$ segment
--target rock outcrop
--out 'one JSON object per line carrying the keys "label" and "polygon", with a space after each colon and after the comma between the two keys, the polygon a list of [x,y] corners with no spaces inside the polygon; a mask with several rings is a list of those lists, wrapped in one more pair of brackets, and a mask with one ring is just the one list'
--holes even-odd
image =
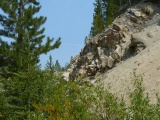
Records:
{"label": "rock outcrop", "polygon": [[[140,3],[133,7],[128,9],[125,13],[117,17],[111,25],[109,26],[101,33],[92,38],[87,39],[84,47],[81,51],[76,57],[71,60],[71,65],[69,69],[68,70],[68,74],[70,79],[74,79],[77,76],[95,76],[97,72],[103,72],[112,68],[123,61],[133,56],[134,56],[147,47],[152,41],[150,41],[146,38],[142,36],[141,37],[141,32],[145,31],[146,27],[148,26],[154,22],[153,19],[156,21],[160,21],[159,6],[152,3],[146,2],[144,3]],[[153,31],[148,31],[147,36],[151,38],[155,36]],[[152,23],[151,22],[152,19]]]}

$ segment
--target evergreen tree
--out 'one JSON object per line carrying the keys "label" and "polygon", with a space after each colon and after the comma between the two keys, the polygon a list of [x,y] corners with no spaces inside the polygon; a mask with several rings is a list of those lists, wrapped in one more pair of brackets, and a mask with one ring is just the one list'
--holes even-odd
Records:
{"label": "evergreen tree", "polygon": [[[47,37],[45,44],[43,41],[45,38],[44,32],[45,28],[40,27],[46,22],[46,17],[41,16],[39,17],[35,16],[36,13],[38,13],[41,7],[39,2],[36,0],[0,0],[0,7],[5,14],[0,14],[0,35],[5,37],[10,38],[14,41],[10,43],[8,42],[4,42],[4,40],[0,39],[0,62],[3,64],[0,64],[0,75],[6,78],[3,82],[5,91],[4,96],[7,102],[7,107],[9,112],[4,112],[8,117],[17,114],[17,118],[14,119],[26,119],[27,114],[28,114],[33,110],[32,105],[35,102],[40,101],[41,97],[34,97],[36,96],[40,96],[43,87],[42,80],[43,72],[42,74],[37,65],[39,62],[39,56],[52,50],[59,47],[60,43],[60,38],[58,39],[52,45],[53,39]],[[8,119],[10,118],[5,118]]]}
{"label": "evergreen tree", "polygon": [[[18,72],[16,71],[26,70],[27,67],[28,69],[28,61],[30,61],[31,66],[32,66],[36,65],[39,61],[39,56],[42,54],[49,52],[49,51],[59,47],[60,43],[60,39],[58,39],[52,46],[51,43],[54,40],[48,37],[45,43],[46,44],[42,44],[42,41],[45,37],[44,33],[45,29],[40,27],[45,23],[46,19],[47,18],[42,16],[38,17],[33,16],[40,11],[40,7],[41,9],[40,3],[35,0],[10,0],[12,1],[4,0],[0,0],[0,7],[3,11],[3,12],[7,14],[3,15],[0,15],[0,21],[2,29],[0,29],[0,35],[3,36],[14,39],[12,40],[14,41],[10,44],[1,40],[0,43],[1,47],[0,45],[1,50],[0,53],[2,62],[6,61],[4,65],[0,67],[5,67],[9,60],[11,66],[7,66],[8,71]],[[28,60],[25,59],[27,58]]]}
{"label": "evergreen tree", "polygon": [[108,0],[108,6],[107,10],[108,8],[107,12],[107,16],[105,24],[106,22],[106,26],[107,26],[112,23],[115,18],[119,15],[119,11],[118,13],[119,9],[118,3],[119,3],[117,0]]}
{"label": "evergreen tree", "polygon": [[113,22],[113,21],[117,16],[123,12],[129,7],[133,4],[137,3],[138,2],[143,1],[141,0],[96,0],[94,6],[94,10],[93,21],[90,33],[91,36],[94,36],[99,33],[106,27]]}
{"label": "evergreen tree", "polygon": [[54,70],[58,72],[61,71],[61,66],[58,60],[56,60],[54,67],[56,69]]}
{"label": "evergreen tree", "polygon": [[103,20],[102,11],[101,5],[102,1],[100,0],[96,0],[95,4],[94,2],[94,8],[95,6],[93,17],[93,21],[90,33],[91,36],[95,36],[96,35],[104,30],[104,24]]}
{"label": "evergreen tree", "polygon": [[68,63],[65,63],[64,71],[68,71],[66,70],[70,67],[70,63],[66,62]]}
{"label": "evergreen tree", "polygon": [[104,26],[106,27],[106,23],[105,25],[107,17],[108,5],[108,0],[102,0],[101,9],[102,7],[102,13]]}
{"label": "evergreen tree", "polygon": [[52,60],[52,56],[50,54],[49,58],[49,62],[48,60],[45,68],[46,71],[50,73],[51,78],[49,79],[53,79],[53,75],[55,70],[53,61]]}

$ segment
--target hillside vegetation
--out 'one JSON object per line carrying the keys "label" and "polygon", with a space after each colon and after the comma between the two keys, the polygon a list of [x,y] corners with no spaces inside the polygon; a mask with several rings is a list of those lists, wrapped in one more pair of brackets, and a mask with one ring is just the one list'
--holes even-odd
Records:
{"label": "hillside vegetation", "polygon": [[[0,41],[0,109],[0,119],[3,120],[119,120],[128,119],[139,120],[143,119],[148,120],[152,119],[156,120],[160,120],[160,99],[157,93],[155,104],[151,104],[148,94],[145,90],[143,77],[141,75],[137,75],[135,71],[132,72],[132,83],[133,89],[125,91],[129,96],[127,101],[123,96],[120,97],[111,91],[112,87],[105,84],[101,79],[94,82],[94,84],[87,80],[82,79],[84,76],[74,79],[67,80],[63,78],[63,70],[60,66],[58,60],[54,65],[51,56],[46,64],[45,69],[41,70],[39,63],[39,58],[41,54],[47,53],[59,47],[61,43],[60,38],[54,41],[54,39],[44,35],[45,28],[41,27],[46,22],[46,17],[34,15],[41,9],[40,3],[36,0],[0,0],[0,7],[5,14],[0,14],[0,37],[3,36]],[[100,15],[103,19],[102,29],[97,32],[93,23],[93,32],[91,32],[93,36],[106,27],[119,13],[119,7],[123,7],[125,0],[113,1],[115,0],[108,0],[104,5],[106,16]],[[9,38],[13,40],[11,43],[4,41],[3,37]],[[129,1],[129,5],[133,5],[133,1]],[[99,9],[94,11],[102,11],[102,8]],[[111,13],[115,10],[114,17]],[[46,43],[42,40],[46,38]],[[92,22],[96,24],[101,22]],[[93,18],[96,18],[96,13]],[[118,2],[120,3],[118,7]],[[96,6],[100,3],[94,5]]]}

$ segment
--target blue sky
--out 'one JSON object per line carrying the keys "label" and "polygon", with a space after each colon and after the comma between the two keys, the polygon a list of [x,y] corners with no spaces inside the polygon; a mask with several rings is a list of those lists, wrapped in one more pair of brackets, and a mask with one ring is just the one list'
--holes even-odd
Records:
{"label": "blue sky", "polygon": [[91,26],[91,24],[93,20],[93,10],[94,12],[93,4],[94,0],[39,0],[41,4],[42,8],[39,14],[47,17],[47,22],[43,25],[46,29],[45,34],[48,36],[55,38],[55,40],[59,37],[61,37],[61,42],[62,42],[61,46],[57,49],[50,52],[46,55],[43,55],[40,57],[42,66],[43,68],[49,58],[50,54],[52,56],[54,63],[57,59],[63,67],[67,61],[68,62],[69,62],[71,57],[77,55],[83,47],[84,45],[84,38],[89,34]]}
{"label": "blue sky", "polygon": [[[45,27],[45,35],[55,39],[55,40],[60,37],[61,37],[61,42],[62,42],[61,46],[57,49],[50,52],[46,55],[41,55],[40,58],[40,63],[43,69],[50,55],[52,56],[54,64],[57,59],[63,67],[66,63],[71,61],[70,60],[71,56],[76,56],[84,46],[84,42],[85,36],[88,36],[92,24],[93,18],[93,14],[94,8],[93,4],[95,0],[36,0],[39,1],[42,7],[40,11],[37,15],[40,16],[40,15],[48,17],[47,18],[47,20],[43,27]],[[11,42],[13,40],[12,39],[1,37],[4,40]],[[0,10],[0,14],[1,12],[3,14],[2,10]]]}

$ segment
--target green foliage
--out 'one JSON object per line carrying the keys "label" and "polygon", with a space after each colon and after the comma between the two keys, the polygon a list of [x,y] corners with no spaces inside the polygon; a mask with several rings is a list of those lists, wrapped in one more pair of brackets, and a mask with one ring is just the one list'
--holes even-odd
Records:
{"label": "green foliage", "polygon": [[131,113],[133,114],[129,117],[132,119],[138,120],[143,119],[141,120],[145,119],[144,120],[156,119],[156,116],[155,111],[157,107],[158,106],[156,106],[149,104],[150,100],[148,96],[148,93],[145,93],[145,89],[142,84],[143,84],[143,80],[142,76],[137,76],[135,72],[134,72],[132,80],[133,80],[133,84],[135,88],[135,89],[130,95],[130,102],[131,104],[129,109],[130,113]]}
{"label": "green foliage", "polygon": [[56,60],[55,64],[53,63],[51,55],[50,54],[49,61],[48,60],[46,66],[46,70],[47,70],[53,73],[56,72],[61,72],[65,71],[69,68],[70,64],[68,63],[66,63],[64,67],[61,67],[61,66],[58,60]]}
{"label": "green foliage", "polygon": [[108,6],[107,10],[108,8],[107,13],[106,26],[107,26],[112,23],[114,19],[118,16],[119,12],[118,14],[119,6],[118,8],[117,0],[108,0]]}
{"label": "green foliage", "polygon": [[60,71],[62,70],[60,69],[62,69],[60,64],[58,60],[56,60],[54,67],[56,72],[57,70],[57,72]]}
{"label": "green foliage", "polygon": [[132,5],[133,5],[143,0],[95,0],[94,7],[93,21],[90,33],[90,37],[91,35],[92,37],[98,34],[103,31],[106,26],[107,28],[109,24],[110,25],[118,15],[122,14],[126,9]]}
{"label": "green foliage", "polygon": [[[124,101],[124,98],[119,98],[114,94],[109,92],[110,87],[104,90],[103,84],[98,80],[93,84],[90,82],[85,80],[77,79],[74,81],[67,81],[61,78],[62,75],[61,72],[51,72],[53,64],[51,58],[46,67],[46,70],[42,71],[39,70],[31,72],[32,77],[29,77],[34,81],[30,84],[30,88],[29,94],[28,93],[27,89],[24,88],[23,84],[19,81],[25,78],[24,74],[18,74],[13,78],[5,79],[5,83],[2,78],[1,82],[4,83],[1,89],[7,87],[6,85],[13,85],[8,87],[7,91],[0,92],[0,119],[9,120],[7,119],[15,120],[13,119],[44,120],[55,120],[59,119],[64,120],[82,120],[80,119],[89,120],[103,120],[128,119],[139,120],[143,119],[148,120],[152,119],[156,120],[160,120],[160,99],[157,95],[157,104],[150,104],[150,100],[147,93],[145,93],[145,89],[143,86],[143,78],[134,72],[132,80],[133,82],[134,89],[132,92],[126,90],[127,94],[129,92],[129,104]],[[30,108],[30,112],[27,111],[28,107],[23,105],[27,105],[28,98],[27,94],[30,96],[30,100],[31,104]],[[10,84],[6,84],[9,82]]]}
{"label": "green foliage", "polygon": [[39,66],[37,66],[39,59],[40,55],[45,54],[50,51],[54,49],[58,48],[61,43],[59,37],[53,44],[53,39],[47,37],[45,41],[43,41],[45,38],[44,32],[45,28],[41,27],[45,22],[47,18],[42,16],[39,17],[36,15],[39,11],[41,7],[39,2],[36,0],[0,0],[0,7],[4,14],[0,14],[0,21],[1,27],[0,32],[0,36],[4,36],[3,40],[7,37],[12,39],[11,43],[3,41],[0,37],[0,62],[3,64],[0,64],[0,75],[4,78],[1,82],[3,85],[2,91],[3,90],[5,91],[1,93],[1,111],[1,115],[3,119],[26,119],[34,109],[32,105],[34,103],[40,103],[45,97],[45,88],[48,83],[45,74],[45,72],[40,70]]}
{"label": "green foliage", "polygon": [[[92,89],[89,89],[91,85],[90,83],[86,83],[85,85],[84,81],[79,81],[77,80],[73,82],[72,81],[66,82],[60,78],[59,79],[58,81],[54,81],[54,84],[51,89],[53,93],[50,96],[45,102],[47,102],[43,105],[35,105],[38,110],[44,111],[47,116],[48,114],[48,118],[52,120],[60,119],[64,120],[87,119],[93,119],[93,114],[94,115],[92,112],[88,112],[88,110],[92,108],[93,106],[91,103],[96,99],[93,93]],[[86,96],[89,94],[90,94],[90,96]],[[97,117],[95,116],[94,116],[95,119]],[[83,85],[83,86],[80,85],[84,84]]]}
{"label": "green foliage", "polygon": [[5,113],[4,116],[6,116],[7,120],[10,117],[14,116],[20,119],[24,119],[29,115],[31,111],[34,111],[34,109],[32,106],[33,103],[41,103],[45,97],[45,91],[47,82],[46,76],[44,72],[39,70],[32,70],[34,71],[30,71],[30,73],[26,74],[27,73],[16,74],[16,76],[8,78],[1,82],[5,85],[4,86],[3,89],[7,91],[2,92],[3,100],[5,100],[3,103],[5,102],[5,106],[3,112]]}
{"label": "green foliage", "polygon": [[104,91],[103,84],[101,84],[98,80],[94,85],[87,81],[80,80],[70,81],[65,81],[61,78],[57,76],[54,80],[54,84],[51,88],[50,91],[52,91],[50,95],[44,102],[44,104],[35,104],[35,106],[38,110],[42,114],[47,118],[45,119],[54,120],[60,119],[63,120],[76,120],[74,119],[82,120],[80,119],[89,120],[103,120],[128,119],[139,120],[143,119],[148,120],[152,119],[156,120],[160,119],[159,111],[160,107],[160,101],[158,97],[157,97],[159,101],[158,101],[156,105],[153,105],[149,103],[150,101],[147,94],[145,94],[143,84],[142,86],[143,81],[142,77],[134,73],[133,82],[135,89],[133,92],[130,92],[130,98],[129,96],[130,103],[129,105],[124,101],[123,97],[120,99],[116,97],[116,94],[113,94],[107,91]]}
{"label": "green foliage", "polygon": [[[133,92],[130,92],[129,100],[130,104],[126,104],[123,98],[119,99],[116,95],[109,92],[109,89],[105,90],[101,81],[97,81],[93,84],[89,81],[78,79],[74,81],[67,81],[62,78],[62,69],[57,59],[56,64],[53,64],[51,55],[48,62],[47,62],[45,70],[41,70],[37,64],[39,61],[39,56],[42,54],[59,47],[60,43],[59,38],[55,43],[51,45],[53,39],[47,38],[46,44],[42,44],[44,28],[41,27],[47,19],[41,16],[36,18],[35,15],[40,9],[40,4],[35,0],[22,0],[18,1],[14,0],[9,1],[7,0],[0,0],[0,7],[6,15],[0,15],[0,23],[2,27],[0,30],[0,35],[14,39],[11,44],[0,39],[0,114],[0,119],[5,120],[49,120],[47,119],[56,120],[99,120],[132,119],[139,120],[143,119],[148,120],[152,119],[156,120],[160,120],[160,99],[157,94],[157,102],[155,105],[151,104],[148,95],[144,92],[143,81],[142,77],[133,73],[133,84],[135,88]],[[107,23],[102,15],[107,12],[106,19],[112,20],[117,14],[117,8],[118,2],[111,0],[109,4],[104,4],[109,7],[106,11],[102,6],[101,8],[102,2],[97,0],[95,6],[95,20],[94,25],[99,27],[92,29],[94,30],[93,35],[100,32],[105,25],[101,25]]]}
{"label": "green foliage", "polygon": [[70,63],[66,62],[64,67],[61,68],[61,71],[67,71],[69,69],[70,65]]}
{"label": "green foliage", "polygon": [[52,77],[48,79],[51,79],[53,78],[54,71],[55,73],[54,67],[54,63],[53,63],[51,55],[49,57],[49,61],[47,61],[46,66],[45,68],[46,72],[50,73],[50,77]]}
{"label": "green foliage", "polygon": [[[53,43],[52,43],[54,39],[47,37],[46,41],[42,44],[43,41],[45,37],[44,33],[45,29],[45,28],[40,27],[46,22],[46,17],[41,16],[39,17],[34,16],[39,12],[40,8],[41,8],[40,3],[35,0],[23,0],[17,1],[11,0],[13,1],[4,0],[0,0],[0,7],[3,11],[5,13],[4,15],[0,14],[0,21],[2,29],[0,29],[0,36],[2,36],[10,38],[14,41],[10,43],[0,40],[0,59],[3,64],[0,65],[0,67],[4,69],[6,71],[12,72],[16,72],[24,70],[28,68],[28,63],[32,66],[36,65],[39,61],[39,57],[40,55],[48,52],[53,49],[58,48],[61,43],[60,38]],[[7,75],[7,73],[3,71],[5,76],[6,73]]]}
{"label": "green foliage", "polygon": [[101,4],[101,0],[96,0],[96,3],[94,3],[95,9],[94,10],[93,21],[90,34],[92,36],[94,36],[103,31],[104,27],[103,19],[102,12]]}

